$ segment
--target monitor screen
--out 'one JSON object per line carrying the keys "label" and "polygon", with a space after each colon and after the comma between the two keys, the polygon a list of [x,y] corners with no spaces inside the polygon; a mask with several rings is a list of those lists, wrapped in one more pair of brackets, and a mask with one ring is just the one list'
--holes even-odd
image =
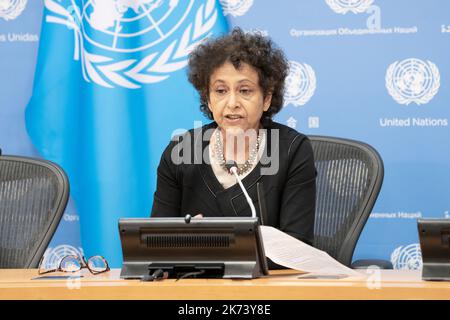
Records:
{"label": "monitor screen", "polygon": [[261,234],[257,218],[237,217],[227,217],[225,218],[213,218],[191,219],[188,223],[185,218],[161,218],[123,219],[119,220],[119,231],[122,245],[123,261],[121,277],[126,279],[135,278],[142,278],[161,268],[169,277],[178,278],[188,274],[209,278],[254,278],[268,274],[267,266]]}

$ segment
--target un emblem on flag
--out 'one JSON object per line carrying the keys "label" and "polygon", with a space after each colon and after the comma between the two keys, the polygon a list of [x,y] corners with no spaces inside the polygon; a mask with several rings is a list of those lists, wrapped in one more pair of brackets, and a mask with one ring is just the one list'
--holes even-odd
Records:
{"label": "un emblem on flag", "polygon": [[6,20],[6,21],[15,19],[22,13],[26,6],[27,2],[27,0],[0,0],[0,18],[2,18]]}
{"label": "un emblem on flag", "polygon": [[285,80],[285,84],[284,105],[291,104],[295,106],[301,106],[306,104],[310,100],[314,93],[316,88],[316,78],[315,73],[311,66],[305,63],[301,63],[294,61],[289,61],[289,73]]}
{"label": "un emblem on flag", "polygon": [[428,103],[435,95],[438,91],[440,86],[440,74],[438,69],[435,64],[429,61],[425,62],[421,60],[412,58],[392,63],[388,68],[385,77],[386,87],[390,95],[400,104],[408,105],[413,102],[418,105]]}
{"label": "un emblem on flag", "polygon": [[346,14],[347,12],[351,12],[356,14],[366,12],[369,7],[371,6],[374,0],[326,0],[326,2],[331,9],[335,12],[341,14]]}
{"label": "un emblem on flag", "polygon": [[68,27],[74,34],[74,60],[81,60],[82,72],[85,80],[105,87],[112,88],[118,86],[131,89],[141,88],[143,84],[156,83],[168,78],[171,73],[181,69],[187,65],[187,58],[192,49],[211,34],[218,15],[215,0],[207,0],[199,6],[196,0],[85,0],[79,5],[70,0],[45,0],[46,22],[60,24]]}

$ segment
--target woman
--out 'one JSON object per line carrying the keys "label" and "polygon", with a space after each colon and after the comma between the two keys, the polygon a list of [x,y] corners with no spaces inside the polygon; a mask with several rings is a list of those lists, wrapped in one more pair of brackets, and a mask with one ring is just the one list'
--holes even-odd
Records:
{"label": "woman", "polygon": [[308,138],[295,130],[270,120],[283,106],[284,81],[288,71],[288,64],[283,54],[270,40],[258,35],[246,34],[236,28],[231,34],[202,44],[191,53],[189,63],[189,79],[200,95],[201,109],[213,122],[201,128],[190,131],[172,141],[163,153],[158,170],[157,186],[151,217],[184,216],[188,214],[208,217],[219,216],[251,216],[250,208],[234,176],[230,174],[225,164],[230,161],[237,163],[239,174],[260,216],[256,184],[262,184],[267,214],[264,224],[275,227],[307,243],[312,243],[313,239],[315,204],[315,169],[312,149]]}

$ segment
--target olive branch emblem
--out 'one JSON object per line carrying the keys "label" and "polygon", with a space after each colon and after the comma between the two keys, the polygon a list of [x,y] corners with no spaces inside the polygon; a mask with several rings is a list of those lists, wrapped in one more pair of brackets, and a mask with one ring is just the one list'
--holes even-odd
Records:
{"label": "olive branch emblem", "polygon": [[344,0],[326,0],[326,2],[331,9],[335,12],[341,14],[345,14],[350,11],[351,12],[356,14],[366,12],[369,7],[370,7],[374,0],[362,0],[358,3],[354,4],[354,1]]}
{"label": "olive branch emblem", "polygon": [[230,0],[220,0],[220,4],[221,4],[223,9],[223,13],[225,16],[230,14],[235,17],[239,16],[243,16],[250,8],[253,4],[253,0],[240,0],[238,4],[232,4],[231,5]]}
{"label": "olive branch emblem", "polygon": [[408,105],[413,102],[419,105],[428,103],[437,93],[439,89],[440,85],[440,74],[438,69],[436,65],[430,61],[426,61],[431,71],[431,75],[433,79],[432,85],[423,95],[419,96],[412,96],[404,93],[401,88],[398,87],[397,82],[394,76],[396,70],[399,66],[400,62],[396,61],[389,66],[387,70],[385,80],[385,84],[389,94],[393,97],[394,100],[400,104]]}
{"label": "olive branch emblem", "polygon": [[297,77],[297,78],[302,76],[302,68],[306,77],[307,85],[305,90],[294,96],[290,93],[288,87],[284,97],[285,101],[284,105],[290,104],[290,103],[297,107],[305,105],[311,98],[314,95],[317,84],[317,80],[313,68],[309,65],[305,63],[302,64],[294,61],[290,61],[290,73],[288,77]]}
{"label": "olive branch emblem", "polygon": [[10,0],[9,3],[5,1],[6,8],[4,10],[0,5],[0,18],[4,18],[7,21],[16,19],[22,12],[25,8],[27,3],[27,0]]}
{"label": "olive branch emblem", "polygon": [[153,52],[141,59],[127,59],[119,61],[107,56],[90,53],[84,48],[81,21],[81,12],[77,6],[65,8],[54,0],[45,0],[45,8],[51,12],[46,17],[46,22],[64,25],[74,32],[74,60],[79,60],[81,57],[82,72],[85,80],[109,88],[119,86],[131,89],[141,88],[143,84],[157,83],[170,77],[170,73],[177,71],[186,66],[189,53],[199,44],[211,35],[211,30],[216,23],[218,14],[215,0],[209,0],[198,8],[194,20],[184,30],[181,37],[174,40],[161,52]]}

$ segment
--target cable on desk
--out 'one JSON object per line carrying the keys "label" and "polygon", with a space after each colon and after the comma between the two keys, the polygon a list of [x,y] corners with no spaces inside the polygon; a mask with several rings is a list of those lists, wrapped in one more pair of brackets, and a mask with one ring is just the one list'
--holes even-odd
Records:
{"label": "cable on desk", "polygon": [[184,274],[180,277],[178,277],[176,281],[187,278],[192,277],[196,277],[205,273],[205,270],[202,270],[194,272],[189,272]]}
{"label": "cable on desk", "polygon": [[163,269],[157,269],[151,275],[147,275],[141,278],[141,281],[147,282],[148,281],[156,281],[168,278],[168,272],[164,272]]}

